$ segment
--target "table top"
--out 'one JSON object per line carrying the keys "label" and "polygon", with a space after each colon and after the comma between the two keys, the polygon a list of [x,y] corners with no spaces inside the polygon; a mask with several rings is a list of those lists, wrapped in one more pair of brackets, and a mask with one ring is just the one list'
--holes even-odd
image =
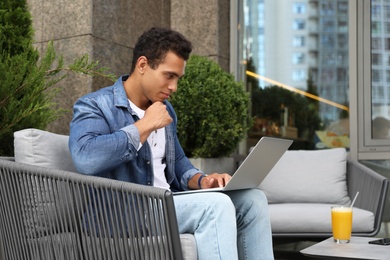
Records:
{"label": "table top", "polygon": [[369,237],[351,237],[350,243],[344,244],[339,244],[334,242],[332,237],[323,241],[300,251],[300,252],[306,256],[323,257],[329,259],[370,259],[374,259],[381,260],[390,259],[390,246],[368,244],[369,241],[380,239],[381,238]]}

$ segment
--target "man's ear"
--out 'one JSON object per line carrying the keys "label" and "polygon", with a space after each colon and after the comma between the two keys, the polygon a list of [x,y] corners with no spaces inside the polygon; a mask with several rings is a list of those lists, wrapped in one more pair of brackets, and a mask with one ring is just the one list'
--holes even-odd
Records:
{"label": "man's ear", "polygon": [[136,68],[136,69],[140,74],[144,74],[145,70],[147,66],[148,62],[147,58],[144,56],[140,56],[137,61]]}

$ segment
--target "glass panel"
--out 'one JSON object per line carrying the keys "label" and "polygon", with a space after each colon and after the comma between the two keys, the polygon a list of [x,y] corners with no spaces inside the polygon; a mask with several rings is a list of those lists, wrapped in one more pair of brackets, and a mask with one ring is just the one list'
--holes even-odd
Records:
{"label": "glass panel", "polygon": [[371,2],[371,118],[372,122],[371,137],[373,140],[389,139],[390,121],[390,84],[390,67],[389,63],[390,51],[390,14],[389,16],[390,5],[389,1],[373,0]]}
{"label": "glass panel", "polygon": [[320,149],[338,147],[344,147],[349,148],[349,114],[348,75],[348,0],[319,0],[315,1],[279,0],[239,0],[239,36],[239,59],[244,67],[239,78],[245,78],[252,100],[252,114],[254,118],[254,124],[249,133],[248,145],[253,146],[261,136],[266,135],[295,139],[294,148],[301,149]]}

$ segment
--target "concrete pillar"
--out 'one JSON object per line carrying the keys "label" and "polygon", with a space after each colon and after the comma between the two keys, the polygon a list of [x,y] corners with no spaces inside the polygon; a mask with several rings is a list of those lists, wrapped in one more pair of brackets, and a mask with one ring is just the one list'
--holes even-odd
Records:
{"label": "concrete pillar", "polygon": [[[108,67],[112,73],[118,76],[127,73],[131,67],[132,50],[139,35],[152,26],[170,26],[170,2],[165,0],[149,0],[137,1],[119,0],[115,1],[93,0],[58,0],[54,1],[36,0],[28,0],[29,7],[32,14],[33,24],[35,31],[35,45],[41,53],[44,53],[48,42],[53,40],[57,54],[63,55],[66,65],[85,54],[89,55],[90,59],[99,61],[100,66]],[[72,74],[60,83],[61,91],[56,100],[59,107],[67,110],[62,118],[53,123],[48,127],[49,131],[65,134],[69,134],[69,124],[72,117],[72,107],[77,98],[87,93],[108,85],[109,81],[82,75],[76,75]]]}
{"label": "concrete pillar", "polygon": [[229,60],[230,52],[229,48],[230,22],[230,0],[171,0],[171,28],[179,31],[185,35],[194,44],[194,53],[211,58],[221,65],[226,71],[229,71]]}
{"label": "concrete pillar", "polygon": [[[54,46],[58,55],[63,55],[66,64],[87,53],[91,60],[98,60],[100,65],[110,68],[110,72],[118,76],[129,72],[133,49],[138,37],[146,30],[153,26],[170,27],[181,32],[193,42],[194,48],[194,53],[212,58],[222,66],[225,70],[229,71],[229,11],[230,5],[228,0],[118,0],[114,1],[100,0],[58,0],[54,1],[40,0],[27,0],[32,16],[35,33],[35,45],[41,53],[44,53],[47,44],[50,40],[54,41]],[[88,76],[72,74],[56,86],[61,86],[61,92],[55,100],[60,108],[68,110],[61,119],[52,123],[47,130],[62,134],[69,134],[69,126],[72,116],[72,107],[77,98],[85,94],[111,84],[111,82],[97,78],[92,78]]]}

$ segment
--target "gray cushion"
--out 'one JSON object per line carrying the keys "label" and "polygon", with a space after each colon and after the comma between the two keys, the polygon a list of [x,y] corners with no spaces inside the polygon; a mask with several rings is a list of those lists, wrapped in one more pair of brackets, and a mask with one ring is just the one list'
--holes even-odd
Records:
{"label": "gray cushion", "polygon": [[[26,230],[29,236],[40,236],[47,230],[51,230],[54,232],[61,232],[54,229],[58,226],[55,220],[61,221],[61,225],[65,230],[72,225],[73,220],[69,219],[68,211],[75,208],[69,185],[64,182],[57,182],[41,177],[32,179],[25,176],[20,180],[22,187],[26,187],[23,195],[24,207],[22,212],[25,223]],[[68,137],[36,129],[25,129],[14,133],[14,144],[15,162],[62,170],[75,171],[68,147]]]}
{"label": "gray cushion", "polygon": [[347,205],[351,202],[348,195],[346,179],[347,151],[343,148],[330,149],[315,151],[287,151],[282,157],[259,187],[267,196],[269,203],[321,203]]}
{"label": "gray cushion", "polygon": [[63,170],[77,172],[72,160],[68,146],[68,136],[53,133],[37,129],[24,129],[14,133],[14,145],[15,161],[22,163]]}
{"label": "gray cushion", "polygon": [[186,260],[196,260],[198,259],[197,252],[197,246],[194,235],[192,234],[180,234],[180,238],[183,255],[183,259]]}
{"label": "gray cushion", "polygon": [[[272,233],[307,232],[313,233],[318,232],[331,232],[331,204],[300,203],[286,203],[282,204],[273,204],[269,205]],[[374,228],[374,215],[372,212],[353,207],[353,232],[371,232]]]}

